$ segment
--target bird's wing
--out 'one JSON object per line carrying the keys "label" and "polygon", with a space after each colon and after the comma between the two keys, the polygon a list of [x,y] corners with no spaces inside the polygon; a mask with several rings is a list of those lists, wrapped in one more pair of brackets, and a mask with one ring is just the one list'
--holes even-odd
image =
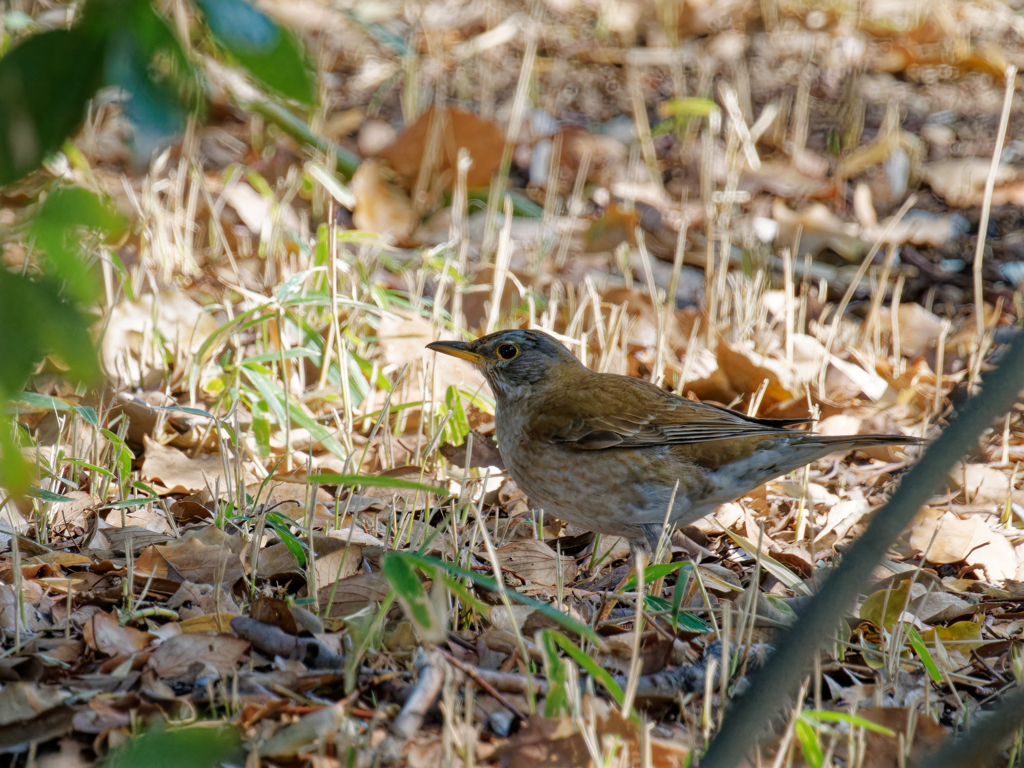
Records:
{"label": "bird's wing", "polygon": [[775,420],[751,418],[731,410],[674,396],[645,381],[629,377],[604,374],[591,374],[584,379],[573,381],[572,386],[552,388],[544,394],[525,429],[531,438],[570,445],[586,451],[615,447],[638,447],[660,445],[679,445],[740,437],[763,436],[767,438],[788,431],[784,428],[805,420]]}

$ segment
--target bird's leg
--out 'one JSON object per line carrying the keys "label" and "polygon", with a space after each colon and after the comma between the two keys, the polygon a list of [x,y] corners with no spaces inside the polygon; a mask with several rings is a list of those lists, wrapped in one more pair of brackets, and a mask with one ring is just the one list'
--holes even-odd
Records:
{"label": "bird's leg", "polygon": [[[642,525],[647,550],[654,553],[652,561],[655,566],[671,560],[671,547],[668,541],[672,528],[662,528],[664,526]],[[648,592],[651,596],[660,597],[664,584],[664,576],[658,576],[653,582]],[[661,548],[663,533],[665,538],[665,546]]]}
{"label": "bird's leg", "polygon": [[[612,592],[616,593],[622,590],[633,576],[637,575],[638,587],[651,557],[651,551],[647,539],[630,539],[628,543],[631,551],[632,566]],[[605,605],[598,618],[598,622],[606,620],[616,602],[610,599]]]}

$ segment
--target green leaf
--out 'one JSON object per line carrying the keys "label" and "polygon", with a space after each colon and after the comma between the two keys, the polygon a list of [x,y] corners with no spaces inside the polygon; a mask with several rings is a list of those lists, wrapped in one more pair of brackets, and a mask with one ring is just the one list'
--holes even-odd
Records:
{"label": "green leaf", "polygon": [[0,59],[0,160],[0,187],[8,184],[38,168],[46,156],[59,150],[65,140],[83,120],[86,104],[101,83],[101,43],[77,29],[49,31],[33,35]]}
{"label": "green leaf", "polygon": [[550,718],[556,717],[564,713],[569,714],[565,688],[566,676],[566,668],[558,654],[558,645],[551,632],[538,631],[536,635],[536,641],[542,652],[545,672],[548,684],[544,715]]}
{"label": "green leaf", "polygon": [[944,682],[943,678],[923,639],[917,629],[912,626],[907,626],[907,632],[908,638],[914,650],[920,658],[933,682],[940,684]]}
{"label": "green leaf", "polygon": [[[551,604],[542,602],[526,596],[512,589],[506,589],[505,594],[514,602],[532,607],[543,615],[557,622],[570,631],[598,643],[603,642],[592,628],[555,609]],[[473,571],[463,569],[452,563],[443,562],[432,556],[403,553],[406,558],[429,574],[434,574],[438,568],[454,577],[468,578],[478,586],[493,592],[499,592],[499,586],[494,579]]]}
{"label": "green leaf", "polygon": [[71,499],[67,496],[59,494],[34,486],[28,490],[27,496],[49,502],[66,502]]}
{"label": "green leaf", "polygon": [[98,379],[99,371],[93,344],[88,332],[90,321],[69,304],[62,302],[57,282],[44,278],[37,281],[0,269],[0,384],[0,394],[20,391],[40,360],[47,354],[56,354],[67,367],[69,377],[91,383]]}
{"label": "green leaf", "polygon": [[[648,566],[645,570],[645,581],[648,586],[659,578],[669,575],[677,570],[692,571],[692,563],[688,561],[679,561]],[[637,576],[634,572],[627,580],[619,591],[634,591],[637,587]]]}
{"label": "green leaf", "polygon": [[558,645],[568,655],[597,680],[602,683],[619,705],[623,705],[624,693],[621,687],[611,676],[609,672],[598,665],[594,659],[585,653],[561,633],[556,630],[548,628],[541,631],[546,637],[545,642],[551,642]]}
{"label": "green leaf", "polygon": [[470,425],[464,409],[459,389],[456,385],[450,385],[446,391],[445,402],[452,415],[446,424],[444,438],[450,445],[461,445],[465,442],[470,431]]}
{"label": "green leaf", "polygon": [[111,431],[107,429],[100,429],[101,433],[109,439],[114,446],[116,455],[115,462],[118,467],[121,471],[121,477],[125,479],[129,477],[131,470],[131,462],[135,455],[128,448],[124,441]]}
{"label": "green leaf", "polygon": [[214,728],[203,726],[194,726],[171,731],[153,730],[126,741],[110,753],[100,763],[101,768],[142,768],[153,766],[164,768],[210,768],[230,760],[234,763],[244,762],[241,737],[237,729],[229,726]]}
{"label": "green leaf", "polygon": [[649,611],[670,612],[675,610],[675,614],[669,613],[667,617],[671,620],[674,629],[700,634],[704,634],[710,631],[711,627],[699,617],[687,612],[678,611],[678,606],[673,610],[673,604],[663,598],[652,596],[645,596],[645,606]]}
{"label": "green leaf", "polygon": [[158,497],[152,497],[134,498],[112,503],[105,505],[108,509],[115,509],[130,508],[144,505],[148,503],[154,502],[159,500]]}
{"label": "green leaf", "polygon": [[802,751],[805,759],[811,768],[821,768],[823,761],[823,754],[816,730],[808,721],[801,718],[796,720],[795,725],[795,732],[800,742]]}
{"label": "green leaf", "polygon": [[94,299],[99,286],[83,257],[80,245],[83,240],[81,230],[91,233],[103,233],[106,238],[118,236],[127,228],[127,221],[110,205],[103,202],[99,197],[80,187],[57,187],[50,192],[33,221],[31,235],[38,247],[46,252],[57,269],[60,277],[65,280],[70,294],[80,301],[89,301]]}
{"label": "green leaf", "polygon": [[17,407],[21,412],[45,413],[54,411],[61,412],[69,411],[73,406],[65,400],[31,392],[19,392],[11,397],[9,402]]}
{"label": "green leaf", "polygon": [[95,409],[90,406],[76,406],[73,407],[80,417],[90,425],[94,427],[98,426],[98,417]]}
{"label": "green leaf", "polygon": [[442,643],[448,634],[443,616],[439,616],[434,604],[428,596],[413,567],[415,562],[404,552],[388,552],[383,559],[382,570],[390,585],[414,627],[418,636],[423,642]]}
{"label": "green leaf", "polygon": [[290,31],[281,28],[267,16],[244,0],[197,0],[213,38],[220,44],[261,83],[284,96],[306,104],[313,104],[314,94],[299,41]]}
{"label": "green leaf", "polygon": [[809,718],[824,722],[842,722],[890,737],[895,737],[895,733],[892,729],[858,716],[842,711],[822,710],[806,711],[801,713],[800,718]]}
{"label": "green leaf", "polygon": [[116,475],[107,469],[98,466],[75,458],[65,458],[64,462],[71,465],[76,465],[108,477],[112,479],[116,479]]}
{"label": "green leaf", "polygon": [[290,527],[294,522],[274,512],[267,514],[267,524],[271,526],[278,534],[288,550],[294,556],[300,567],[304,567],[306,562],[304,547],[302,542],[291,532]]}

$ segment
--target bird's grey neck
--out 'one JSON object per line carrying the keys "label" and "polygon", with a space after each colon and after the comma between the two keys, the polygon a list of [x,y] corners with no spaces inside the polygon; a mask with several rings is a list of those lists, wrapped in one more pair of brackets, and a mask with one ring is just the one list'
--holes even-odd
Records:
{"label": "bird's grey neck", "polygon": [[489,383],[496,398],[499,402],[509,402],[517,400],[525,396],[529,387],[528,383],[513,383],[497,377],[488,376]]}

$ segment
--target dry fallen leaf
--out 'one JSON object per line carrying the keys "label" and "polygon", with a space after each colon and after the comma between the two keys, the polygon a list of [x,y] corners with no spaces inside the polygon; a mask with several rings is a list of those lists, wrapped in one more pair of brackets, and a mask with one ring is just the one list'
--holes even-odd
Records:
{"label": "dry fallen leaf", "polygon": [[[508,571],[525,580],[545,586],[555,586],[558,582],[559,559],[557,553],[545,543],[535,539],[521,539],[497,548],[498,563],[503,570]],[[576,564],[572,558],[564,556],[560,560],[563,584],[571,582],[576,573]]]}
{"label": "dry fallen leaf", "polygon": [[249,647],[249,643],[230,634],[183,634],[166,641],[160,645],[150,658],[147,664],[157,675],[164,678],[178,676],[190,671],[193,664],[198,664],[200,668],[212,668],[222,676],[231,676],[236,670],[236,664]]}
{"label": "dry fallen leaf", "polygon": [[[504,134],[498,126],[471,113],[447,108],[442,113],[442,125],[438,126],[440,142],[438,155],[440,162],[437,171],[442,177],[445,187],[451,187],[455,179],[454,170],[460,149],[466,149],[472,161],[467,177],[467,188],[489,186],[492,174],[498,169],[504,146]],[[379,152],[379,156],[412,185],[419,174],[422,160],[426,153],[432,122],[436,113],[434,107],[429,107],[386,148]]]}
{"label": "dry fallen leaf", "polygon": [[356,205],[353,215],[353,222],[358,229],[379,234],[387,241],[400,243],[406,241],[419,223],[411,201],[403,190],[385,178],[382,165],[379,161],[367,160],[362,163],[352,179],[350,187],[356,198]]}
{"label": "dry fallen leaf", "polygon": [[[216,454],[204,454],[193,458],[174,448],[162,445],[147,436],[144,440],[145,454],[142,466],[142,477],[146,480],[158,483],[164,488],[158,489],[162,495],[188,493],[209,489],[226,493],[230,483],[225,479],[224,466],[221,456]],[[246,471],[247,484],[253,482],[254,478]]]}
{"label": "dry fallen leaf", "polygon": [[83,636],[88,646],[93,649],[109,656],[129,655],[140,651],[147,647],[154,639],[154,635],[126,626],[121,626],[116,618],[106,613],[98,612],[89,618],[83,625]]}
{"label": "dry fallen leaf", "polygon": [[165,370],[165,352],[169,353],[171,359],[178,359],[181,354],[194,355],[209,336],[217,330],[218,324],[210,314],[183,292],[166,290],[155,294],[147,294],[134,301],[125,299],[112,308],[106,321],[106,328],[102,338],[101,355],[104,371],[111,379],[131,388],[143,384],[149,390],[159,384]]}
{"label": "dry fallen leaf", "polygon": [[381,572],[358,574],[318,588],[317,595],[321,616],[332,618],[340,618],[355,612],[370,604],[383,600],[391,588]]}

